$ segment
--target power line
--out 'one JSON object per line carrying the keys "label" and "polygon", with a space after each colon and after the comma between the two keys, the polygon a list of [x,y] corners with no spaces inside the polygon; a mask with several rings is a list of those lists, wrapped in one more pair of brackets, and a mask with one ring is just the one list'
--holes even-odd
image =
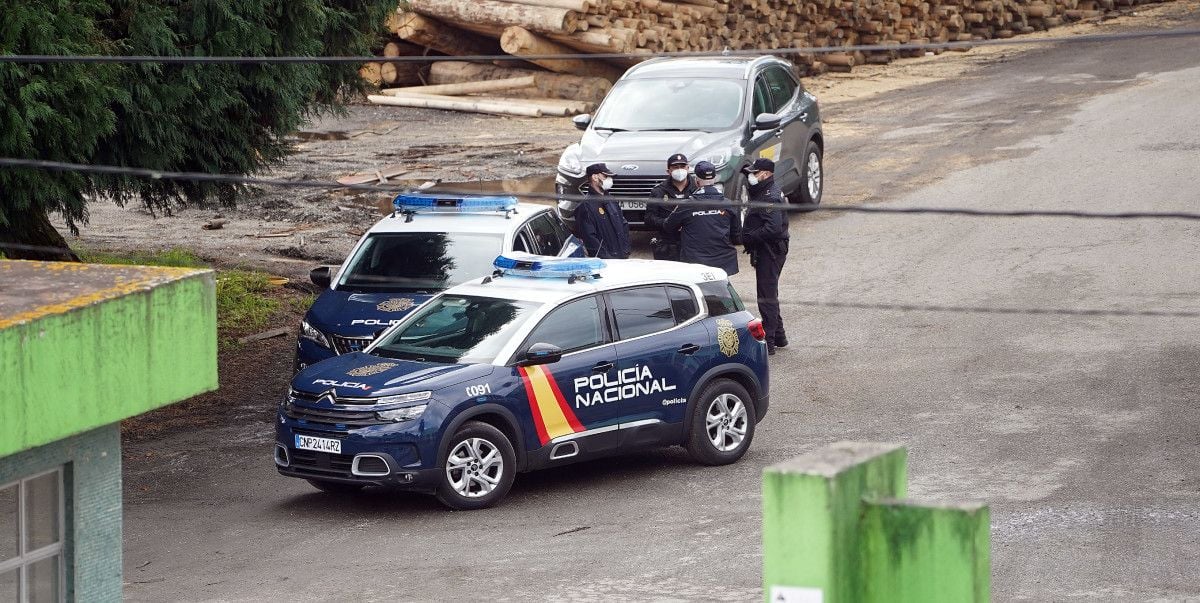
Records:
{"label": "power line", "polygon": [[[85,164],[0,157],[0,167],[42,169],[46,170],[143,177],[152,179],[333,190],[352,190],[393,194],[408,194],[415,193],[464,198],[506,196],[553,201],[565,200],[579,202],[594,200],[595,196],[560,193],[483,193],[479,191],[439,189],[435,191],[415,188],[372,184],[345,184],[333,181],[277,179],[225,174],[167,171],[119,166]],[[732,205],[748,209],[766,209],[805,213],[817,211],[843,213],[887,214],[891,215],[912,214],[950,215],[976,217],[1019,218],[1039,217],[1113,220],[1162,219],[1200,221],[1200,213],[1175,211],[1163,212],[1140,211],[1104,212],[1075,210],[1021,209],[1004,210],[945,207],[897,207],[878,205],[782,205],[768,202],[714,201],[699,199],[690,199],[685,202],[694,207],[728,208]],[[680,205],[677,200],[631,197],[617,198],[652,205]]]}
{"label": "power line", "polygon": [[1105,34],[1087,34],[1067,37],[1017,38],[953,42],[935,42],[893,45],[875,44],[836,46],[748,49],[717,51],[685,51],[553,54],[523,55],[485,55],[439,56],[423,55],[388,57],[378,56],[290,56],[268,57],[230,56],[156,56],[134,55],[0,55],[0,63],[35,64],[62,63],[127,63],[186,64],[353,64],[368,62],[385,62],[394,63],[447,61],[496,61],[640,59],[658,58],[781,55],[813,55],[850,52],[949,50],[989,46],[1019,46],[1023,45],[1092,43],[1155,38],[1170,38],[1200,36],[1200,28],[1154,30]]}

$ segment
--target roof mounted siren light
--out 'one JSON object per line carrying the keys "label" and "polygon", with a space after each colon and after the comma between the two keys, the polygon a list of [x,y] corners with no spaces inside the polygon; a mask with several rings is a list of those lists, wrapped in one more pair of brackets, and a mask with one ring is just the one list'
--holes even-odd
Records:
{"label": "roof mounted siren light", "polygon": [[411,222],[416,213],[503,213],[507,219],[517,212],[518,199],[512,196],[490,196],[468,197],[444,196],[433,194],[398,194],[393,200],[393,218],[403,214],[406,222]]}
{"label": "roof mounted siren light", "polygon": [[599,271],[606,267],[604,260],[597,258],[562,258],[535,255],[521,252],[510,252],[497,256],[493,264],[500,274],[538,278],[567,278],[570,284],[587,278],[600,279]]}

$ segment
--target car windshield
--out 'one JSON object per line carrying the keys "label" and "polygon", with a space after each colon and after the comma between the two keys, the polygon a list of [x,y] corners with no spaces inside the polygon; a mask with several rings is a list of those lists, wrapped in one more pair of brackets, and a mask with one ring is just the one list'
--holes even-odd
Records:
{"label": "car windshield", "polygon": [[409,233],[378,233],[370,235],[352,259],[338,284],[340,289],[360,292],[383,291],[439,291],[473,278],[484,276],[492,272],[492,263],[503,250],[503,235],[488,233],[455,233],[413,232]]}
{"label": "car windshield", "polygon": [[595,129],[625,131],[658,130],[686,130],[717,131],[735,126],[742,112],[743,100],[743,88],[739,82],[715,79],[669,78],[665,79],[636,79],[619,82],[608,95],[593,121]]}
{"label": "car windshield", "polygon": [[382,337],[371,353],[390,358],[458,364],[489,363],[494,361],[501,348],[515,337],[517,331],[539,307],[537,303],[472,296],[445,295],[432,301],[420,310],[400,328]]}

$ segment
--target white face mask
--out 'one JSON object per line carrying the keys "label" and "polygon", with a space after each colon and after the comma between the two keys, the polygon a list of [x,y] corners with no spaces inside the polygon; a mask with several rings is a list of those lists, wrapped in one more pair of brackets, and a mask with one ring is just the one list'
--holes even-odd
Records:
{"label": "white face mask", "polygon": [[688,170],[684,169],[676,169],[672,170],[670,174],[672,179],[677,182],[682,182],[686,180],[688,175]]}
{"label": "white face mask", "polygon": [[747,176],[747,181],[749,185],[754,186],[758,184],[759,180],[755,174],[751,174]]}
{"label": "white face mask", "polygon": [[601,188],[606,191],[611,189],[613,185],[613,179],[610,177],[605,177],[601,182]]}

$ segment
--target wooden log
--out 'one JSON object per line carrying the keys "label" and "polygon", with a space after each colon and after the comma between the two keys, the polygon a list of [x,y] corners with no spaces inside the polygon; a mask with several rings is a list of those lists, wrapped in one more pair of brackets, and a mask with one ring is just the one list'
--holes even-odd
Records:
{"label": "wooden log", "polygon": [[382,89],[381,93],[387,95],[399,95],[414,93],[453,96],[519,89],[524,88],[532,88],[536,86],[536,75],[527,75],[511,78],[497,79],[457,83]]}
{"label": "wooden log", "polygon": [[593,0],[502,0],[509,3],[522,4],[539,7],[554,8],[559,8],[574,11],[581,13],[596,12],[601,12],[592,10],[597,7],[597,3]]}
{"label": "wooden log", "polygon": [[[514,26],[506,29],[500,40],[502,49],[509,54],[516,56],[566,54],[578,54],[577,50],[549,40],[520,27]],[[615,82],[622,74],[621,70],[600,60],[566,59],[526,59],[532,63],[554,72],[585,76],[602,77]]]}
{"label": "wooden log", "polygon": [[375,104],[408,107],[439,109],[492,114],[534,117],[539,117],[543,114],[541,109],[527,104],[510,103],[495,101],[488,101],[470,100],[454,97],[442,97],[431,95],[388,96],[382,95],[368,95],[368,101]]}
{"label": "wooden log", "polygon": [[433,84],[455,83],[516,77],[524,75],[532,75],[536,77],[536,92],[522,90],[520,96],[524,96],[528,93],[536,96],[552,98],[585,101],[600,101],[612,86],[611,82],[603,78],[577,76],[501,67],[492,65],[459,61],[439,61],[431,64],[429,79]]}
{"label": "wooden log", "polygon": [[406,12],[393,14],[388,21],[389,28],[401,39],[449,55],[495,55],[501,52],[497,41],[488,39],[415,13]]}
{"label": "wooden log", "polygon": [[392,63],[385,62],[381,64],[380,73],[381,84],[395,84],[398,78],[398,73],[396,65]]}
{"label": "wooden log", "polygon": [[580,28],[580,22],[573,11],[560,8],[541,7],[490,0],[473,0],[466,2],[459,0],[410,0],[411,10],[429,16],[447,21],[456,22],[477,23],[500,26],[518,25],[534,31],[565,34],[573,33]]}
{"label": "wooden log", "polygon": [[375,62],[369,62],[371,63],[366,63],[361,67],[359,72],[362,79],[373,85],[377,86],[382,83],[382,76],[381,72],[383,64]]}

